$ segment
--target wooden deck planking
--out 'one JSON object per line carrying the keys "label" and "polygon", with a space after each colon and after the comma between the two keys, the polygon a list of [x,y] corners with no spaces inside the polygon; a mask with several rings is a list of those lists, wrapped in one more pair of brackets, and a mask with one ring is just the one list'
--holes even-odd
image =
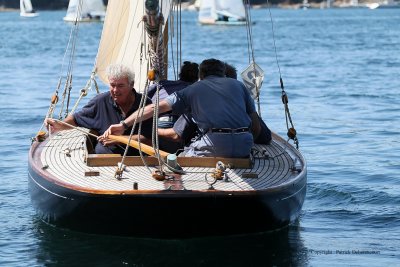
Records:
{"label": "wooden deck planking", "polygon": [[[86,150],[86,136],[75,130],[69,130],[57,134],[47,141],[43,149],[41,157],[42,164],[49,166],[46,170],[59,181],[76,186],[99,190],[112,190],[116,191],[133,190],[133,183],[138,183],[139,190],[164,190],[166,182],[161,182],[154,179],[147,168],[143,166],[128,166],[124,172],[121,181],[114,178],[116,166],[96,167],[90,167],[84,162]],[[269,158],[254,158],[254,167],[245,169],[230,169],[228,173],[229,182],[221,181],[217,181],[213,186],[216,190],[227,191],[259,190],[278,185],[290,180],[294,176],[291,169],[294,163],[293,156],[284,151],[284,147],[276,142],[274,142],[270,145],[255,145],[255,148],[267,151]],[[183,187],[188,190],[207,190],[210,186],[205,180],[205,172],[212,172],[215,168],[201,167],[185,167],[184,169],[187,173],[181,177]],[[258,178],[242,178],[241,175],[249,172],[258,173]],[[85,176],[84,174],[89,171],[99,172],[99,176]],[[70,157],[66,156],[65,151],[66,147],[70,149]],[[149,169],[154,170],[153,166]],[[171,189],[175,189],[173,185]]]}

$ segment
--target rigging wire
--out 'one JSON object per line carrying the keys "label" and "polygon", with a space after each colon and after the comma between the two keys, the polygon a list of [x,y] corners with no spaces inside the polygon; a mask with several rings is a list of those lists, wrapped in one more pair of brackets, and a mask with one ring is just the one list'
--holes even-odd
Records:
{"label": "rigging wire", "polygon": [[[160,87],[159,80],[160,76],[157,77],[155,81],[156,88],[156,92],[155,94],[156,98],[154,106],[153,120],[152,131],[152,142],[156,158],[158,159],[160,168],[160,172],[163,173],[163,166],[166,165],[159,152],[159,143],[157,131],[158,127],[158,121],[159,111],[158,107],[159,101],[159,91]],[[164,64],[160,64],[160,61],[164,62],[164,56],[160,58],[160,54],[161,55],[165,55],[159,53],[160,46],[158,45],[151,48],[148,52],[152,60],[148,61],[147,67],[147,71],[158,67],[160,73],[163,71],[159,68],[164,68]],[[135,118],[130,135],[129,134],[128,144],[132,137],[137,121],[138,117],[143,117],[144,109],[146,105],[144,99],[147,98],[149,83],[150,80],[148,76],[145,88],[138,111],[138,116]],[[122,174],[123,170],[123,163],[126,157],[129,146],[127,145],[123,156],[120,164],[115,174],[116,179],[121,179]],[[163,38],[162,23],[158,25],[158,34],[152,37],[157,43]],[[147,166],[140,147],[141,142],[139,137],[138,141],[139,147],[139,153],[141,157],[143,162],[146,166],[151,174],[151,169]],[[138,135],[140,136],[141,130],[142,122],[139,123]],[[143,38],[146,39],[147,34],[143,34]],[[179,56],[177,56],[177,65],[178,63]],[[162,18],[163,16],[162,11],[160,15]],[[176,49],[181,49],[178,45]],[[181,13],[181,10],[177,11]],[[155,47],[156,51],[153,51]],[[178,34],[179,36],[179,29]]]}
{"label": "rigging wire", "polygon": [[[68,66],[66,75],[66,79],[63,92],[60,110],[59,116],[59,120],[63,118],[62,114],[64,110],[64,117],[67,117],[69,108],[71,89],[72,91],[72,80],[73,76],[72,76],[75,57],[76,46],[79,29],[79,25],[80,25],[79,21],[81,17],[82,10],[83,0],[79,0],[75,20],[72,29],[72,33],[70,37],[71,39],[71,46],[69,52]],[[67,101],[65,111],[64,108],[65,100]]]}
{"label": "rigging wire", "polygon": [[179,31],[177,39],[178,37],[179,39],[179,64],[177,66],[178,69],[180,69],[180,67],[182,64],[182,3],[181,5],[182,1],[183,0],[179,0]]}
{"label": "rigging wire", "polygon": [[[174,35],[174,19],[173,12],[170,12],[170,16],[168,20],[169,22],[170,27],[169,28],[169,40],[171,52],[171,59],[173,71],[173,73],[175,80],[177,79],[177,75],[176,71],[175,62],[173,41]],[[173,11],[175,10],[175,6],[172,6],[171,10]]]}
{"label": "rigging wire", "polygon": [[[244,0],[245,9],[246,25],[247,42],[248,44],[249,64],[252,64],[253,70],[253,72],[256,76],[255,61],[254,48],[253,44],[252,31],[252,24],[253,24],[251,16],[250,7],[250,1],[248,0]],[[256,98],[258,113],[261,118],[261,109],[259,96],[260,88],[258,88],[258,84],[254,82],[255,88],[256,86],[257,98]]]}
{"label": "rigging wire", "polygon": [[76,29],[74,35],[74,39],[72,43],[71,52],[70,58],[68,71],[69,77],[68,88],[67,99],[67,103],[65,111],[65,116],[66,118],[69,113],[69,108],[72,86],[72,80],[73,76],[72,76],[74,65],[76,47],[78,34],[79,30],[79,26],[80,24],[78,20],[80,20],[82,12],[83,0],[80,0],[79,3],[77,13],[74,24]]}
{"label": "rigging wire", "polygon": [[[297,150],[299,147],[299,142],[297,136],[297,135],[291,116],[288,104],[288,97],[286,92],[285,91],[282,76],[280,67],[279,63],[277,50],[275,38],[274,23],[272,17],[271,9],[270,5],[269,0],[267,0],[267,3],[269,14],[271,25],[271,29],[274,49],[276,62],[279,73],[279,77],[281,92],[281,97],[285,112],[285,117],[287,130],[287,134],[288,138],[293,140],[295,145]],[[290,122],[290,127],[289,125]]]}
{"label": "rigging wire", "polygon": [[180,51],[178,38],[179,34],[179,30],[180,30],[179,26],[180,20],[179,14],[180,0],[177,1],[176,10],[177,15],[176,20],[176,33],[177,31],[176,38],[176,53],[177,51],[176,60],[176,67],[179,72],[179,51]]}
{"label": "rigging wire", "polygon": [[[143,153],[141,149],[141,141],[140,139],[142,122],[137,123],[138,118],[143,116],[144,109],[146,105],[145,99],[147,98],[148,92],[149,83],[149,79],[146,79],[144,90],[137,111],[137,117],[135,117],[130,134],[129,133],[128,143],[125,148],[124,153],[121,160],[121,164],[117,166],[117,169],[114,175],[115,178],[119,180],[122,179],[122,176],[124,168],[124,164],[129,148],[129,144],[132,139],[135,129],[138,124],[138,131],[137,135],[138,135],[139,154],[143,163],[150,173],[152,172],[149,167],[146,161],[145,161]],[[141,53],[140,58],[140,64],[143,65],[143,56],[146,57],[146,53]],[[142,74],[142,66],[139,69],[139,79],[141,79],[143,75]],[[150,59],[147,62],[147,73],[150,69]],[[142,29],[144,33],[145,33],[145,26],[142,22]],[[146,39],[146,34],[143,34],[143,43]],[[141,84],[141,81],[138,82]]]}
{"label": "rigging wire", "polygon": [[[66,79],[64,89],[59,116],[58,116],[61,120],[63,109],[65,96],[66,94],[66,88],[68,88],[67,84],[72,83],[72,75],[70,71],[72,71],[71,65],[74,61],[71,59],[74,55],[72,51],[76,50],[75,49],[76,38],[78,33],[78,25],[77,20],[81,12],[81,8],[82,0],[80,0],[80,5],[78,5],[77,16],[74,24],[71,28],[69,34],[68,40],[62,60],[59,76],[58,82],[54,93],[52,97],[50,105],[46,114],[45,119],[52,118],[58,101],[59,97],[58,98],[60,88],[62,83],[64,70],[66,59],[68,52],[70,53],[68,64],[68,70],[66,75]],[[38,132],[42,131],[45,126],[45,120],[44,120]]]}
{"label": "rigging wire", "polygon": [[[58,81],[56,89],[52,97],[50,105],[46,115],[45,119],[52,118],[57,104],[59,99],[58,95],[62,83],[65,64],[68,52],[69,52],[68,64],[67,71],[65,78],[66,78],[59,112],[58,119],[62,119],[62,114],[64,110],[64,104],[66,97],[68,98],[67,102],[67,106],[65,112],[65,118],[68,114],[68,108],[70,99],[70,95],[72,87],[72,76],[73,66],[75,55],[76,42],[78,34],[79,28],[79,18],[81,17],[83,0],[80,0],[77,7],[75,22],[71,28],[69,35],[67,44],[62,60],[60,72]],[[45,127],[45,122],[44,120],[39,132]],[[94,81],[97,91],[98,89],[97,83]],[[84,95],[82,92],[80,98]],[[68,97],[66,96],[68,91]]]}
{"label": "rigging wire", "polygon": [[[72,87],[72,77],[75,55],[76,41],[79,28],[79,24],[76,18],[74,26],[71,30],[70,37],[64,57],[61,71],[63,71],[64,65],[64,61],[69,47],[70,53],[68,64],[68,68],[62,104],[67,95],[67,99],[66,114],[68,114],[69,103],[70,99],[70,94]],[[179,6],[175,9],[177,14],[176,16],[176,67],[180,66],[182,59],[182,27],[181,0],[179,0]],[[277,54],[273,22],[270,8],[268,3],[268,8],[270,15],[276,63],[278,67],[282,92],[282,100],[285,104],[286,124],[289,130],[289,121],[294,131],[293,124],[287,103],[287,96],[284,90],[283,82]],[[254,51],[252,33],[252,22],[250,12],[250,7],[249,0],[245,0],[246,21],[246,25],[248,45],[249,62],[255,62],[255,58]],[[145,88],[140,104],[140,111],[138,117],[142,117],[145,104],[144,100],[147,95],[149,81],[147,80]],[[161,168],[166,164],[161,158],[159,154],[158,137],[155,133],[155,139],[153,139],[153,143],[155,146],[156,155],[159,160]],[[137,125],[137,119],[136,117],[130,134],[128,143],[130,142],[134,131]],[[171,13],[171,36],[175,38],[173,29],[174,21],[173,22],[174,17]],[[158,108],[156,113],[154,113],[155,129],[159,128],[157,121],[158,115]],[[143,162],[151,173],[150,169],[145,162],[141,149],[139,149],[139,152]],[[79,0],[78,14],[77,18],[80,17],[81,7],[83,0]],[[122,159],[121,168],[127,154],[128,148],[126,148]],[[141,123],[138,123],[138,136],[141,132]],[[171,42],[172,58],[174,54],[172,42],[173,38],[171,38]],[[61,76],[56,92],[57,94],[61,83]],[[258,107],[260,112],[259,96],[257,96]],[[294,139],[298,148],[297,138],[294,135]],[[174,73],[176,78],[175,65],[173,66]],[[159,95],[156,102],[158,107]],[[138,140],[140,148],[140,137]],[[160,35],[162,33],[160,25]],[[146,57],[148,53],[144,53]],[[173,65],[175,60],[172,60]],[[164,63],[159,65],[164,66]],[[166,46],[168,47],[168,41]]]}
{"label": "rigging wire", "polygon": [[246,23],[247,37],[248,41],[249,59],[249,63],[254,62],[255,62],[254,49],[253,45],[252,30],[252,25],[253,23],[251,18],[250,7],[250,1],[248,0],[244,0],[245,9]]}

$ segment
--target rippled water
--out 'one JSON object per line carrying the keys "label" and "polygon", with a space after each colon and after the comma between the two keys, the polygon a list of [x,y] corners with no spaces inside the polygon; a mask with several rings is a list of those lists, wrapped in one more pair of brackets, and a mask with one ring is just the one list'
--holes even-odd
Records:
{"label": "rippled water", "polygon": [[[27,188],[27,157],[31,138],[38,131],[57,83],[70,26],[62,21],[65,12],[41,12],[40,18],[21,19],[18,12],[0,13],[0,122],[2,135],[0,141],[0,172],[2,181],[0,185],[0,266],[272,266],[399,266],[400,222],[400,146],[399,141],[400,123],[400,14],[397,9],[378,10],[356,9],[308,10],[282,10],[272,9],[279,63],[289,100],[290,109],[300,140],[300,149],[308,161],[308,191],[301,218],[293,225],[278,232],[241,236],[206,238],[187,240],[153,240],[89,235],[51,227],[38,220],[31,205]],[[184,60],[200,61],[209,57],[221,58],[243,70],[248,64],[245,30],[241,27],[208,27],[196,25],[196,13],[184,12],[182,30],[186,35],[182,40]],[[268,9],[253,10],[255,59],[266,73],[261,100],[263,117],[275,132],[285,135],[284,113],[280,99],[279,74],[275,59]],[[101,30],[101,24],[85,24],[80,27],[80,36],[75,68],[74,87],[80,89],[90,74]]]}

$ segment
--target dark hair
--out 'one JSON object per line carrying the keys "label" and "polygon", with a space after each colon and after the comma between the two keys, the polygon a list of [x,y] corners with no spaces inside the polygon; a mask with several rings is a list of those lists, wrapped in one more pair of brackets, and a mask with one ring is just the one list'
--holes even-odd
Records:
{"label": "dark hair", "polygon": [[222,61],[212,58],[211,59],[207,59],[203,61],[200,65],[200,78],[204,78],[208,76],[213,75],[221,77],[224,77],[225,75],[225,65]]}
{"label": "dark hair", "polygon": [[229,78],[237,79],[237,69],[233,66],[225,62],[225,76]]}
{"label": "dark hair", "polygon": [[193,83],[199,80],[199,65],[196,63],[188,61],[184,61],[179,75],[179,79],[183,81]]}

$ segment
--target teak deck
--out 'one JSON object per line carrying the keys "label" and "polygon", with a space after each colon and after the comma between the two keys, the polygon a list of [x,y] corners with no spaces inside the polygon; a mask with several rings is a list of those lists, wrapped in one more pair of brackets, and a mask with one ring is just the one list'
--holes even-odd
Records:
{"label": "teak deck", "polygon": [[[261,190],[285,184],[296,178],[303,163],[301,156],[286,149],[286,141],[277,138],[269,145],[255,145],[254,149],[258,152],[250,159],[200,158],[178,158],[178,162],[186,174],[172,174],[168,180],[158,181],[151,176],[159,162],[155,157],[144,157],[144,164],[141,157],[128,157],[124,159],[125,170],[120,181],[114,177],[118,162],[121,162],[122,157],[118,155],[98,155],[88,154],[87,145],[88,140],[85,134],[76,130],[69,130],[58,133],[40,144],[33,151],[33,158],[40,159],[37,165],[42,166],[42,172],[56,182],[71,187],[88,190],[121,191],[132,191],[136,186],[138,190],[184,190],[204,191],[210,189],[210,175],[215,169],[216,162],[221,161],[228,167],[226,179],[219,180],[212,186],[213,190],[228,191],[244,191]],[[179,180],[179,186],[174,187],[173,179]]]}

